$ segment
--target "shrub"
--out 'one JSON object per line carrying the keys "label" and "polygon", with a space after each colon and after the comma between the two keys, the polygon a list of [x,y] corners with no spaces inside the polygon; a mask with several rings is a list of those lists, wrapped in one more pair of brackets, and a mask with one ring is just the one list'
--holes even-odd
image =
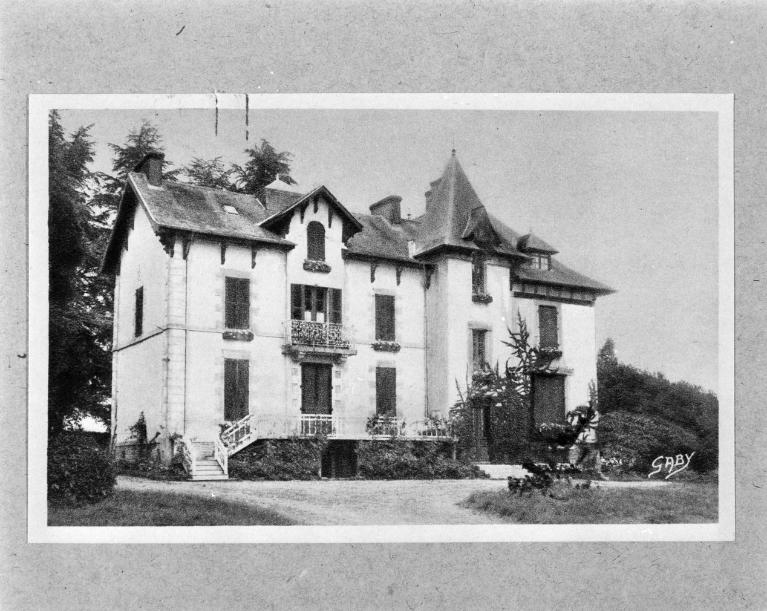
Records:
{"label": "shrub", "polygon": [[327,443],[323,438],[307,439],[267,440],[255,443],[229,458],[229,473],[230,477],[248,480],[308,480],[319,479],[322,455]]}
{"label": "shrub", "polygon": [[618,458],[633,471],[647,473],[652,470],[651,463],[657,457],[663,455],[667,456],[696,451],[702,446],[699,438],[693,433],[678,425],[658,417],[621,411],[617,411],[603,415],[599,431],[604,459]]}
{"label": "shrub", "polygon": [[358,468],[360,477],[372,479],[460,479],[482,477],[487,477],[478,467],[445,456],[450,449],[443,444],[432,442],[377,441],[360,441],[358,449]]}
{"label": "shrub", "polygon": [[50,441],[48,451],[48,497],[51,502],[74,504],[97,502],[112,493],[115,483],[114,469],[108,453],[98,447],[94,440],[84,436],[69,432],[63,432]]}

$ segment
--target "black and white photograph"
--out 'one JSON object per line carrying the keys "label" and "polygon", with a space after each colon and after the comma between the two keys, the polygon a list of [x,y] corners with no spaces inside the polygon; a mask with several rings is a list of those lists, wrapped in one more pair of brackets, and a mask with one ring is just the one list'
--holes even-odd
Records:
{"label": "black and white photograph", "polygon": [[43,431],[32,418],[30,438],[47,438],[45,524],[29,523],[32,537],[133,537],[130,527],[190,527],[173,536],[192,540],[203,527],[238,527],[225,540],[369,540],[368,525],[398,540],[598,540],[609,537],[637,540],[727,539],[733,535],[732,342],[730,149],[730,96],[556,96],[550,99],[491,95],[397,96],[273,96],[216,94],[162,101],[146,96],[113,96],[99,109],[99,98],[39,99],[35,134],[45,128],[47,138],[34,153],[46,154],[49,291],[47,416]]}

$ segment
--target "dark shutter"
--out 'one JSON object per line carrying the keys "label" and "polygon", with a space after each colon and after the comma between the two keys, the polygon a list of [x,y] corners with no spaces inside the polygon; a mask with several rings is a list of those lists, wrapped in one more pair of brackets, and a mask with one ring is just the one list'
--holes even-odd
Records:
{"label": "dark shutter", "polygon": [[375,294],[375,326],[376,340],[391,341],[395,341],[395,323],[394,296]]}
{"label": "dark shutter", "polygon": [[250,289],[250,282],[248,279],[234,278],[227,277],[225,280],[225,327],[231,329],[243,329],[249,327]]}
{"label": "dark shutter", "polygon": [[225,410],[224,419],[228,421],[232,421],[241,419],[249,413],[249,363],[247,360],[235,359],[225,359],[225,383],[224,396]]}
{"label": "dark shutter", "polygon": [[387,367],[376,367],[376,415],[396,416],[396,369]]}
{"label": "dark shutter", "polygon": [[556,306],[539,306],[539,333],[540,337],[539,344],[539,348],[558,348],[557,310]]}
{"label": "dark shutter", "polygon": [[337,324],[342,324],[342,291],[339,289],[329,289],[328,293],[329,305],[328,309],[330,318],[329,322]]}
{"label": "dark shutter", "polygon": [[472,267],[472,288],[473,294],[485,294],[485,259],[480,255],[476,255],[473,260]]}
{"label": "dark shutter", "polygon": [[307,226],[307,258],[311,260],[324,261],[325,257],[325,230],[323,225],[316,221],[312,221]]}
{"label": "dark shutter", "polygon": [[303,320],[304,316],[303,289],[303,285],[297,284],[291,284],[291,318],[295,320]]}
{"label": "dark shutter", "polygon": [[134,332],[135,336],[140,336],[143,332],[143,287],[139,287],[135,292],[135,305]]}

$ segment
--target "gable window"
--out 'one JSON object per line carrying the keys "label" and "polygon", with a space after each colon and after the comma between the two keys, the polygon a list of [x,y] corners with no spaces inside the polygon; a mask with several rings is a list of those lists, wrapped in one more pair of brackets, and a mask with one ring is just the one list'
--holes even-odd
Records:
{"label": "gable window", "polygon": [[558,314],[556,306],[539,306],[538,310],[539,328],[539,347],[543,349],[547,348],[556,349],[559,347],[558,334]]}
{"label": "gable window", "polygon": [[485,261],[481,255],[475,255],[472,261],[472,291],[473,295],[482,295],[486,293],[486,284]]}
{"label": "gable window", "polygon": [[483,329],[472,329],[472,366],[475,371],[483,369],[487,363],[486,346],[486,341],[487,331]]}
{"label": "gable window", "polygon": [[249,412],[249,361],[245,359],[225,359],[224,363],[225,367],[224,404],[224,419],[227,421],[236,421],[246,416]]}
{"label": "gable window", "polygon": [[531,260],[527,263],[528,267],[535,269],[546,270],[551,270],[551,255],[542,253],[530,253]]}
{"label": "gable window", "polygon": [[396,369],[392,367],[376,367],[376,415],[383,416],[396,416]]}
{"label": "gable window", "polygon": [[375,296],[375,339],[381,341],[395,341],[395,319],[394,296],[377,294]]}
{"label": "gable window", "polygon": [[307,259],[315,261],[325,261],[325,230],[323,225],[316,221],[312,221],[307,226]]}
{"label": "gable window", "polygon": [[143,286],[136,289],[135,294],[134,324],[134,335],[137,337],[143,334]]}
{"label": "gable window", "polygon": [[324,323],[328,322],[338,324],[342,323],[342,293],[340,289],[330,289],[323,287],[295,284],[291,284],[291,319],[296,320],[312,321]]}
{"label": "gable window", "polygon": [[225,327],[228,329],[245,329],[249,328],[250,291],[250,280],[241,278],[226,277],[225,282]]}

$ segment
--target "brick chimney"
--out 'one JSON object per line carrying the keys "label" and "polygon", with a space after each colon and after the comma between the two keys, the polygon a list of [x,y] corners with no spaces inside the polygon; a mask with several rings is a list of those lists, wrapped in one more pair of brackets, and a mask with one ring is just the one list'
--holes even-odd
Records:
{"label": "brick chimney", "polygon": [[392,224],[399,224],[401,221],[401,210],[400,206],[402,199],[402,197],[395,195],[390,195],[373,204],[369,207],[371,214],[380,216],[387,219]]}
{"label": "brick chimney", "polygon": [[146,154],[142,160],[134,167],[134,172],[144,173],[149,184],[155,186],[161,186],[162,178],[162,168],[165,156],[163,152],[153,151]]}

